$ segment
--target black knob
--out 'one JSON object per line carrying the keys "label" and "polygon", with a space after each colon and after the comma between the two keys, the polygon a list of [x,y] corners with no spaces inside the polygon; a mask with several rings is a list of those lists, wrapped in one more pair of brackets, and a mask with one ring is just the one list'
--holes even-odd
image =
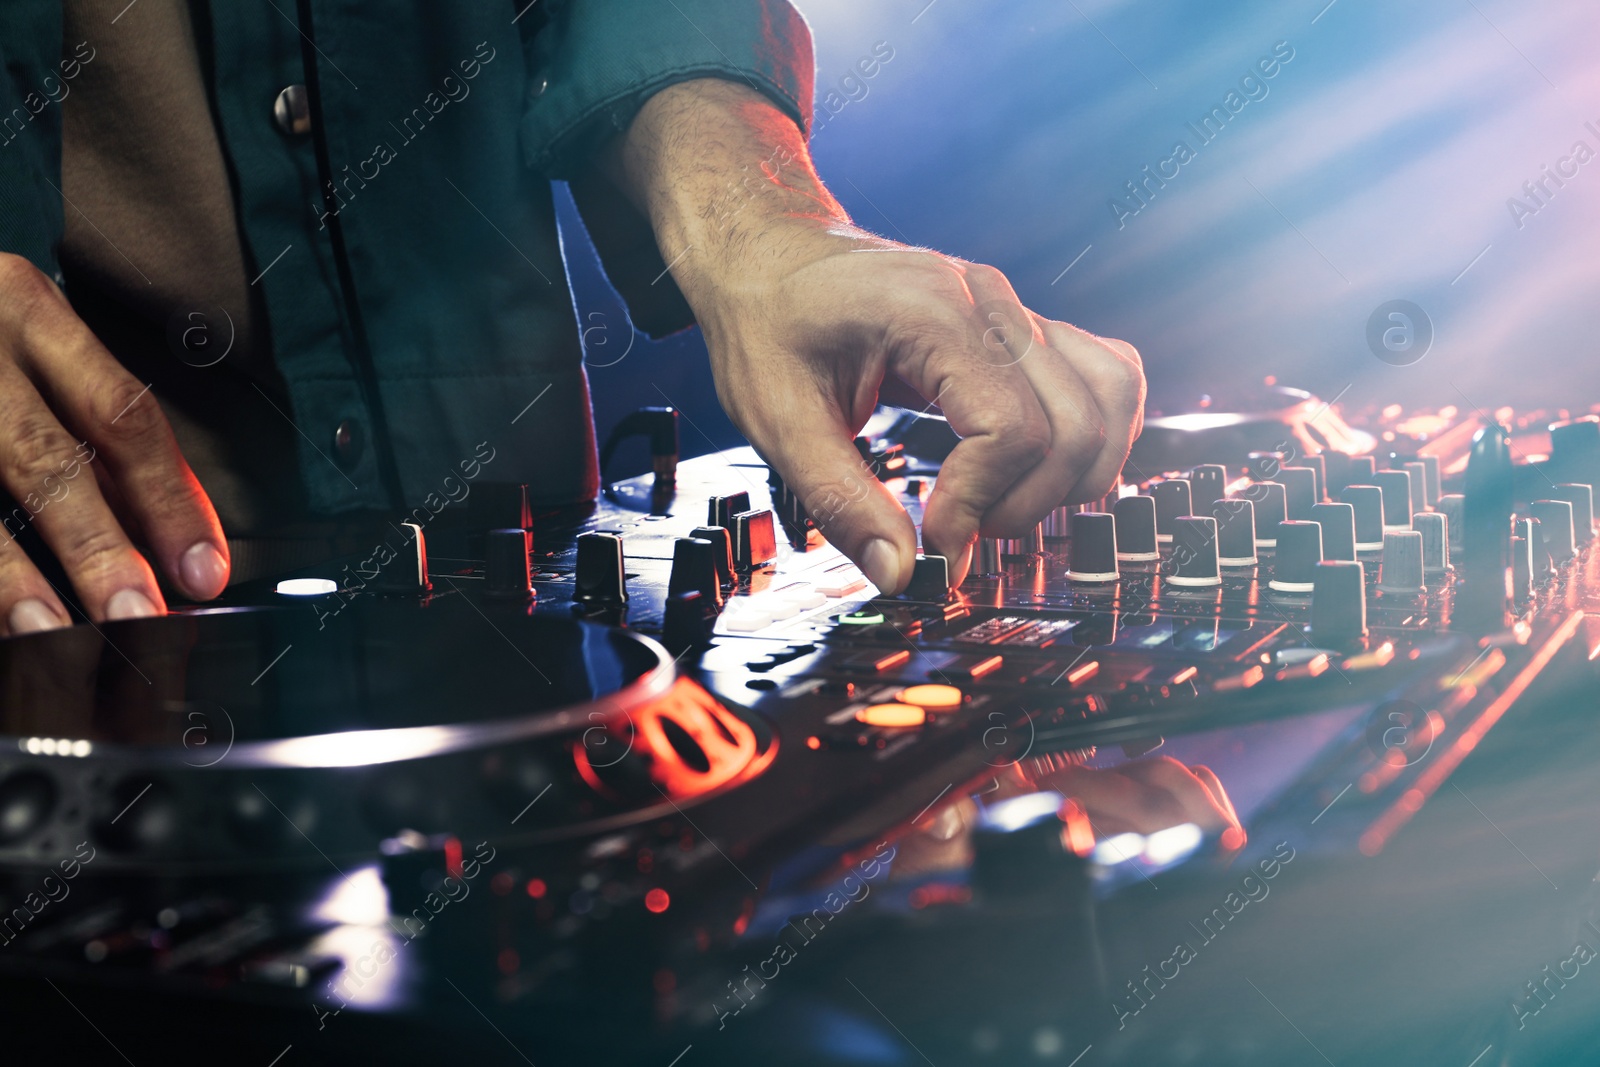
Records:
{"label": "black knob", "polygon": [[1119,560],[1129,562],[1158,560],[1160,556],[1157,535],[1156,505],[1152,497],[1139,495],[1120,498],[1114,505],[1115,533]]}
{"label": "black knob", "polygon": [[1317,502],[1317,476],[1310,467],[1296,466],[1282,468],[1273,480],[1285,487],[1287,516],[1293,520],[1309,521],[1311,509]]}
{"label": "black knob", "polygon": [[1210,517],[1183,516],[1174,519],[1173,545],[1166,581],[1171,585],[1183,587],[1203,587],[1220,585],[1216,520]]}
{"label": "black knob", "polygon": [[776,537],[773,514],[770,510],[760,509],[738,513],[733,516],[733,540],[735,567],[738,572],[746,573],[776,558]]}
{"label": "black knob", "polygon": [[1441,575],[1450,570],[1450,555],[1448,543],[1448,517],[1441,512],[1423,512],[1413,515],[1413,528],[1422,536],[1423,567],[1425,575]]}
{"label": "black knob", "polygon": [[1600,485],[1600,416],[1588,415],[1571,421],[1552,424],[1549,428],[1551,437],[1551,465],[1563,480],[1592,485]]}
{"label": "black knob", "polygon": [[710,540],[690,537],[677,539],[674,544],[674,552],[668,587],[668,595],[673,596],[687,592],[701,593],[703,611],[719,611],[722,606],[721,584],[716,565],[716,547]]}
{"label": "black knob", "polygon": [[1348,481],[1345,486],[1360,484],[1374,484],[1375,462],[1373,456],[1351,456],[1348,461],[1347,468]]}
{"label": "black knob", "polygon": [[49,821],[59,795],[54,780],[40,771],[24,770],[12,775],[0,784],[0,844],[9,845],[22,841],[44,826]]}
{"label": "black knob", "polygon": [[1382,490],[1377,485],[1348,485],[1342,493],[1342,500],[1353,507],[1356,548],[1359,553],[1381,551],[1384,531],[1384,511]]}
{"label": "black knob", "polygon": [[1577,547],[1580,549],[1595,537],[1593,491],[1590,485],[1578,483],[1563,483],[1556,486],[1550,495],[1552,499],[1568,501],[1573,507],[1573,522]]}
{"label": "black knob", "polygon": [[186,811],[180,795],[170,785],[139,775],[131,775],[118,783],[107,796],[108,804],[103,816],[93,826],[95,837],[109,848],[120,853],[159,854],[173,849],[183,839],[185,826],[192,825],[192,811]]}
{"label": "black knob", "polygon": [[1513,536],[1511,540],[1512,581],[1511,594],[1513,601],[1518,604],[1523,604],[1532,598],[1534,581],[1533,570],[1534,566],[1533,549],[1528,539],[1520,536]]}
{"label": "black knob", "polygon": [[775,467],[768,467],[768,483],[771,508],[778,522],[782,523],[791,544],[797,547],[803,547],[809,530],[815,527],[801,497],[790,488]]}
{"label": "black knob", "polygon": [[489,530],[485,540],[485,595],[498,599],[516,599],[528,597],[531,593],[529,553],[532,538],[524,528]]}
{"label": "black knob", "polygon": [[1177,518],[1192,515],[1192,492],[1188,479],[1175,478],[1156,483],[1152,490],[1156,511],[1156,520],[1158,539],[1164,541],[1172,541]]}
{"label": "black knob", "polygon": [[1385,470],[1374,473],[1374,482],[1382,492],[1383,514],[1383,527],[1386,532],[1410,529],[1412,510],[1412,478],[1405,470]]}
{"label": "black knob", "polygon": [[1412,530],[1385,532],[1379,586],[1384,593],[1413,594],[1424,592],[1424,550],[1422,533]]}
{"label": "black knob", "polygon": [[628,599],[625,581],[625,563],[622,536],[611,533],[585,533],[576,538],[576,554],[574,599],[585,602],[602,603],[621,603]]}
{"label": "black knob", "polygon": [[1290,453],[1286,451],[1252,451],[1247,453],[1245,467],[1246,473],[1255,481],[1269,481],[1274,479],[1279,471],[1290,461]]}
{"label": "black knob", "polygon": [[1267,481],[1253,483],[1245,487],[1240,495],[1253,502],[1255,515],[1256,541],[1258,547],[1274,547],[1278,523],[1288,520],[1286,489],[1281,483]]}
{"label": "black knob", "polygon": [[670,407],[643,407],[626,416],[616,424],[599,451],[599,461],[602,474],[607,468],[616,449],[623,441],[640,436],[648,438],[656,484],[668,486],[673,485],[680,451],[679,441],[678,412]]}
{"label": "black knob", "polygon": [[1448,545],[1452,553],[1460,553],[1463,549],[1463,538],[1465,497],[1460,494],[1442,494],[1438,499],[1436,508],[1447,520]]}
{"label": "black knob", "polygon": [[1498,630],[1507,624],[1507,596],[1510,562],[1511,515],[1514,508],[1515,476],[1509,444],[1509,432],[1497,423],[1491,423],[1478,430],[1470,446],[1464,481],[1463,554],[1458,572],[1464,582],[1457,595],[1455,617],[1468,628]]}
{"label": "black knob", "polygon": [[1424,490],[1425,505],[1429,508],[1436,508],[1442,492],[1441,481],[1441,468],[1439,456],[1434,455],[1423,455],[1418,458],[1423,466],[1425,475]]}
{"label": "black knob", "polygon": [[1576,544],[1572,504],[1565,500],[1536,500],[1530,503],[1529,511],[1531,516],[1539,520],[1543,532],[1545,545],[1557,566],[1576,556]]}
{"label": "black knob", "polygon": [[691,649],[708,646],[714,633],[715,609],[709,609],[701,592],[686,591],[669,596],[664,604],[662,641],[668,651],[676,657]]}
{"label": "black knob", "polygon": [[919,555],[914,558],[912,574],[904,592],[905,597],[916,600],[942,602],[950,595],[948,559],[941,555]]}
{"label": "black knob", "polygon": [[385,593],[404,594],[422,594],[432,589],[429,573],[427,551],[422,528],[418,523],[404,522],[399,525],[405,539],[390,561],[382,566],[375,583],[377,589]]}
{"label": "black knob", "polygon": [[1227,468],[1219,464],[1204,464],[1195,467],[1190,476],[1192,498],[1191,505],[1193,509],[1205,514],[1209,514],[1213,503],[1226,497],[1227,493]]}
{"label": "black knob", "polygon": [[1322,528],[1316,521],[1288,520],[1277,524],[1273,574],[1268,587],[1281,592],[1312,593],[1316,568],[1322,560]]}
{"label": "black knob", "polygon": [[1300,457],[1299,465],[1311,469],[1315,477],[1315,496],[1316,502],[1322,502],[1327,499],[1327,469],[1324,456],[1320,454],[1311,454]]}
{"label": "black knob", "polygon": [[1248,567],[1257,564],[1255,532],[1255,511],[1252,501],[1239,498],[1230,498],[1213,502],[1210,513],[1218,525],[1218,564],[1227,567]]}
{"label": "black knob", "polygon": [[731,533],[727,528],[720,526],[707,526],[694,528],[690,533],[691,537],[709,540],[715,547],[716,567],[719,581],[724,589],[730,589],[736,581]]}
{"label": "black knob", "polygon": [[1539,519],[1517,519],[1511,526],[1512,545],[1511,552],[1513,556],[1523,550],[1516,547],[1515,538],[1519,537],[1528,542],[1529,578],[1533,585],[1544,585],[1556,571],[1555,561],[1550,558],[1550,551],[1544,546],[1544,531],[1539,529]]}
{"label": "black knob", "polygon": [[1336,499],[1346,486],[1355,482],[1350,470],[1351,457],[1342,452],[1330,451],[1318,456],[1323,462],[1325,475],[1323,485],[1323,490],[1326,497]]}
{"label": "black knob", "polygon": [[1322,526],[1322,543],[1323,559],[1354,561],[1357,557],[1355,531],[1355,512],[1352,505],[1342,502],[1318,503],[1313,507],[1311,518]]}
{"label": "black knob", "polygon": [[470,525],[481,530],[516,528],[533,530],[532,508],[528,494],[528,487],[525,483],[483,482],[472,489],[467,505]]}
{"label": "black knob", "polygon": [[1413,516],[1426,510],[1430,506],[1427,496],[1427,466],[1419,460],[1404,462],[1403,468],[1410,478],[1411,512]]}
{"label": "black knob", "polygon": [[1067,577],[1075,581],[1096,582],[1114,581],[1119,577],[1118,562],[1117,520],[1114,515],[1100,512],[1081,512],[1070,516],[1071,536]]}
{"label": "black knob", "polygon": [[733,516],[750,510],[749,492],[741,491],[733,494],[709,498],[707,525],[721,527],[731,530],[733,526]]}
{"label": "black knob", "polygon": [[1319,645],[1342,646],[1357,642],[1367,635],[1364,568],[1359,561],[1322,561],[1316,567],[1313,579],[1310,632],[1311,639]]}

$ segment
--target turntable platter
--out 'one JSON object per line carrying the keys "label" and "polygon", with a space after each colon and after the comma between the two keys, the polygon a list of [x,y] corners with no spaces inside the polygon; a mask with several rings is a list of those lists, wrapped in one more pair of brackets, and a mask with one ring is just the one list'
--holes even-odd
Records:
{"label": "turntable platter", "polygon": [[327,855],[374,855],[383,839],[405,832],[493,833],[500,840],[561,838],[642,820],[732,787],[765,767],[773,751],[772,733],[751,713],[728,709],[689,679],[677,678],[672,661],[656,642],[630,631],[475,599],[454,591],[422,600],[355,595],[336,613],[304,603],[204,610],[0,640],[0,858],[21,862],[48,854],[64,840],[90,840],[105,849],[96,871],[160,865],[204,869],[322,862]]}

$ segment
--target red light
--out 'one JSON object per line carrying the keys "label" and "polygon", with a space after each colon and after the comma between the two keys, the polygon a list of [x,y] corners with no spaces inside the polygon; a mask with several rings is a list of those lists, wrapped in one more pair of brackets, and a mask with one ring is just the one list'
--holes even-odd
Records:
{"label": "red light", "polygon": [[660,888],[653,888],[645,895],[645,907],[652,913],[659,914],[667,910],[670,905],[670,898],[668,893]]}
{"label": "red light", "polygon": [[537,878],[533,878],[528,881],[526,885],[526,891],[529,896],[535,899],[542,899],[545,895],[548,888],[545,882],[541,879]]}
{"label": "red light", "polygon": [[461,841],[452,835],[445,840],[443,848],[447,871],[449,875],[459,879],[463,877],[463,858]]}

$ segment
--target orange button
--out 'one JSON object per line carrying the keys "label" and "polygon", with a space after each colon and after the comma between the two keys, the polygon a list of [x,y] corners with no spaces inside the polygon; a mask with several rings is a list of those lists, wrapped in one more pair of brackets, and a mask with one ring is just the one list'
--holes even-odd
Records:
{"label": "orange button", "polygon": [[926,711],[921,707],[907,704],[893,703],[885,703],[868,706],[857,711],[856,716],[857,720],[865,725],[883,728],[906,728],[922,726],[926,720]]}
{"label": "orange button", "polygon": [[959,707],[965,698],[963,692],[954,686],[940,684],[919,684],[902,689],[896,696],[898,700],[924,708],[945,709]]}

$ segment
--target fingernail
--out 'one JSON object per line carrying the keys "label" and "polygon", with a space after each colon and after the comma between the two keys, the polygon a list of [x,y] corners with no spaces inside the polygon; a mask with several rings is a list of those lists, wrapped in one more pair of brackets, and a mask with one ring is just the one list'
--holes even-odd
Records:
{"label": "fingernail", "polygon": [[874,539],[869,541],[862,553],[862,568],[873,583],[882,593],[889,594],[898,592],[901,586],[901,568],[899,552],[891,542],[883,539]]}
{"label": "fingernail", "polygon": [[181,577],[188,593],[198,599],[205,600],[210,599],[221,593],[226,584],[229,571],[227,562],[216,546],[209,541],[202,541],[191,546],[183,555],[180,565]]}
{"label": "fingernail", "polygon": [[52,609],[41,600],[36,598],[28,598],[15,603],[8,617],[8,630],[13,635],[63,628],[66,624]]}
{"label": "fingernail", "polygon": [[112,621],[154,617],[160,614],[155,605],[142,593],[133,589],[123,589],[112,595],[106,605],[106,619]]}

